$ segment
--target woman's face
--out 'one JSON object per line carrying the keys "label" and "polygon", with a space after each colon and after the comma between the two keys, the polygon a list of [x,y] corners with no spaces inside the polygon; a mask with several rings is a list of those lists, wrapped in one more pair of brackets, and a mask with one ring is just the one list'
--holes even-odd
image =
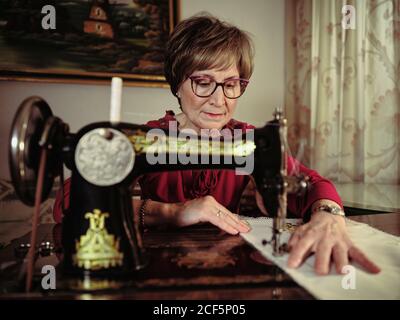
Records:
{"label": "woman's face", "polygon": [[[185,116],[184,124],[180,123],[186,128],[190,128],[199,132],[200,129],[220,129],[230,121],[236,108],[237,99],[232,99],[226,98],[223,92],[222,86],[218,86],[216,90],[211,96],[204,98],[196,96],[192,90],[191,81],[188,77],[181,85],[177,93],[180,98],[182,110]],[[239,78],[239,73],[236,66],[232,66],[225,70],[220,70],[214,69],[198,71],[193,72],[190,76],[193,77],[203,76],[214,80],[219,83],[223,82],[228,79]]]}

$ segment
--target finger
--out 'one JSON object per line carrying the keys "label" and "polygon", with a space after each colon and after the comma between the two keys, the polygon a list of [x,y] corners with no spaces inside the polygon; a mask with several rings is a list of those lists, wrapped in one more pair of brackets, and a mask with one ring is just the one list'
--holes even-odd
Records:
{"label": "finger", "polygon": [[225,209],[220,211],[225,215],[226,219],[229,219],[231,223],[232,222],[234,226],[238,228],[240,232],[247,232],[251,230],[250,226],[249,225],[245,220],[241,220],[238,216],[238,215],[232,213],[228,210],[226,208],[222,208]]}
{"label": "finger", "polygon": [[307,256],[311,251],[313,245],[316,240],[316,238],[314,234],[309,234],[302,238],[301,239],[292,249],[289,256],[288,261],[288,267],[291,268],[296,268],[300,266]]}
{"label": "finger", "polygon": [[295,231],[297,232],[295,232],[291,235],[289,240],[288,243],[289,249],[293,248],[300,240],[302,236],[302,234],[303,233]]}
{"label": "finger", "polygon": [[211,223],[217,226],[227,232],[231,234],[237,234],[240,232],[244,232],[249,230],[245,229],[244,231],[244,227],[235,222],[231,219],[228,218],[227,215],[230,212],[222,206],[216,206],[218,207],[212,209],[210,212],[211,213],[208,219]]}
{"label": "finger", "polygon": [[305,232],[306,228],[304,225],[299,225],[291,235],[288,242],[289,249],[295,246],[302,237],[304,232]]}
{"label": "finger", "polygon": [[251,227],[247,221],[243,220],[240,219],[233,214],[229,214],[228,213],[227,218],[232,220],[236,227],[240,228],[240,232],[249,232],[251,229]]}
{"label": "finger", "polygon": [[378,266],[369,259],[366,256],[361,250],[354,246],[352,246],[349,250],[349,256],[363,267],[369,272],[375,274],[380,272],[381,270]]}
{"label": "finger", "polygon": [[233,235],[237,235],[240,231],[231,224],[224,219],[215,215],[214,215],[210,217],[209,222],[226,232]]}
{"label": "finger", "polygon": [[330,269],[331,256],[332,252],[333,243],[332,242],[327,240],[323,240],[317,247],[314,268],[317,274],[321,275],[325,275],[329,273]]}
{"label": "finger", "polygon": [[335,263],[336,271],[339,274],[345,274],[344,270],[343,269],[345,266],[349,264],[347,248],[343,245],[341,244],[337,244],[332,248],[332,253],[333,259]]}

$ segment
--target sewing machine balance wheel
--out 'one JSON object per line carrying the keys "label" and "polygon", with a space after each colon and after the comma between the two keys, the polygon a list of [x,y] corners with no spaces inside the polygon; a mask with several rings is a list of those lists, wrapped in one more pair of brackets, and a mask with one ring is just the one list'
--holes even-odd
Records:
{"label": "sewing machine balance wheel", "polygon": [[54,116],[48,104],[42,98],[33,96],[26,99],[22,102],[18,109],[12,124],[9,142],[9,165],[13,185],[18,196],[26,205],[33,206],[35,198],[36,184],[38,176],[41,148],[47,148],[47,158],[43,184],[41,201],[44,201],[48,196],[51,190],[55,177],[61,173],[63,167],[59,150],[61,150],[60,142],[64,131],[68,129],[62,121]]}

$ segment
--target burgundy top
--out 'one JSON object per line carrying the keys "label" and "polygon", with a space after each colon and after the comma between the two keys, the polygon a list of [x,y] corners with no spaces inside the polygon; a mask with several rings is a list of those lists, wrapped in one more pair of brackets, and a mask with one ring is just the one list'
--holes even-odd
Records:
{"label": "burgundy top", "polygon": [[[182,202],[207,195],[213,196],[219,203],[227,208],[232,212],[237,212],[241,195],[249,181],[249,177],[245,175],[236,175],[234,170],[220,169],[216,170],[207,169],[203,170],[188,170],[164,172],[150,173],[141,177],[139,181],[143,198],[166,203],[173,203]],[[297,165],[299,172],[309,177],[309,181],[311,186],[304,196],[300,197],[293,195],[288,195],[288,210],[296,216],[303,217],[314,202],[320,199],[329,199],[336,202],[343,208],[342,202],[333,184],[328,180],[320,176],[317,172],[306,167],[293,158],[288,157],[288,169],[289,175]],[[149,121],[146,125],[153,128],[160,128],[167,129],[170,121],[176,121],[174,111],[167,111],[165,116],[157,120]],[[61,204],[62,195],[60,191],[57,193],[53,213],[56,222],[61,222],[62,215]],[[228,123],[224,128],[244,130],[255,128],[252,125],[232,119]],[[70,179],[67,179],[64,184],[64,190],[65,204],[68,209],[69,203],[69,199]]]}

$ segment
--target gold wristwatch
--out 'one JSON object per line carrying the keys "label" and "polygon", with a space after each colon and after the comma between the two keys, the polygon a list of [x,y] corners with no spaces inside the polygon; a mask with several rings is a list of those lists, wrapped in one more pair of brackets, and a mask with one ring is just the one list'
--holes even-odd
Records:
{"label": "gold wristwatch", "polygon": [[325,205],[320,205],[314,208],[313,213],[317,212],[318,211],[324,211],[334,215],[338,215],[344,217],[345,217],[345,211],[338,206],[330,205],[323,204]]}

